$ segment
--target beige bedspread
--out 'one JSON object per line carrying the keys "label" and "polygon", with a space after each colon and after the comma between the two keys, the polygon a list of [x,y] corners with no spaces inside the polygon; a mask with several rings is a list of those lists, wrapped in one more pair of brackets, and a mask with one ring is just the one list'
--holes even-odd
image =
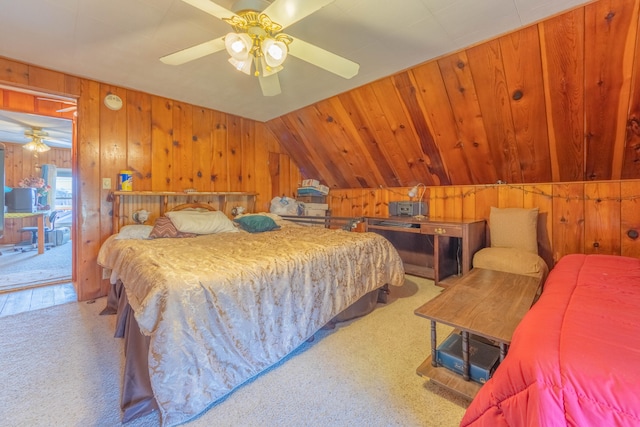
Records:
{"label": "beige bedspread", "polygon": [[98,264],[113,270],[112,280],[121,279],[143,334],[150,336],[149,367],[151,382],[164,425],[173,425],[189,420],[238,386],[283,358],[361,296],[385,284],[401,286],[404,279],[404,270],[398,253],[386,239],[374,233],[359,233],[293,225],[265,233],[222,233],[191,238],[143,240],[118,240],[111,236],[100,249]]}

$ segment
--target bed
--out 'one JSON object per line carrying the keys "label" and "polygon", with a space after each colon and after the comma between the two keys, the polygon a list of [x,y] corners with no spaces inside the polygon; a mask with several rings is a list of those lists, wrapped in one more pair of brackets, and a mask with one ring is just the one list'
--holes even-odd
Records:
{"label": "bed", "polygon": [[364,301],[372,310],[371,298],[384,286],[401,286],[404,281],[404,271],[399,255],[388,241],[373,233],[361,233],[295,224],[272,214],[244,215],[245,220],[271,221],[270,229],[256,232],[243,224],[232,229],[223,228],[209,234],[194,233],[182,220],[171,217],[169,223],[173,229],[167,238],[148,238],[151,233],[138,226],[128,226],[108,238],[100,248],[98,263],[110,272],[113,286],[106,312],[118,311],[117,335],[125,338],[125,363],[121,396],[124,423],[158,408],[163,425],[176,425],[190,420],[245,382],[279,361],[329,323],[366,313],[361,308],[349,313]]}
{"label": "bed", "polygon": [[619,256],[575,254],[563,257],[553,269],[545,283],[542,295],[516,328],[508,354],[493,376],[481,389],[468,408],[461,422],[461,426],[640,426],[640,333],[640,259]]}

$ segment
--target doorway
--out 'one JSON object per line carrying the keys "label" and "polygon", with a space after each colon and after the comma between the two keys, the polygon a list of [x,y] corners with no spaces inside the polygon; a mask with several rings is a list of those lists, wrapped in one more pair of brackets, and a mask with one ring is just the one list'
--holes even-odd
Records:
{"label": "doorway", "polygon": [[[28,94],[34,98],[34,113],[0,110],[0,141],[5,144],[5,189],[22,188],[26,180],[31,178],[42,179],[49,190],[45,195],[39,189],[36,197],[39,211],[45,212],[45,226],[51,229],[45,233],[46,250],[41,255],[32,244],[32,233],[23,230],[27,227],[35,225],[35,219],[19,218],[5,218],[4,234],[0,241],[0,294],[22,290],[72,282],[74,246],[71,236],[74,225],[72,208],[74,199],[73,147],[75,139],[75,101],[27,91],[27,95],[17,88],[16,92],[23,100]],[[33,139],[34,130],[45,134],[41,140],[47,147],[46,151],[35,150],[31,151],[23,147]],[[53,218],[53,212],[58,212],[53,224],[46,218]],[[9,89],[1,88],[5,96]]]}

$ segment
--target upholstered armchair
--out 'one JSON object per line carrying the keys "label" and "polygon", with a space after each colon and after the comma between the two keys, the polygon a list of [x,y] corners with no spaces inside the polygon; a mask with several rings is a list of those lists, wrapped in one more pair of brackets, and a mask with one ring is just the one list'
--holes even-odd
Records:
{"label": "upholstered armchair", "polygon": [[549,271],[549,267],[543,258],[539,255],[538,244],[538,208],[527,209],[521,208],[501,208],[491,207],[489,223],[490,246],[479,251],[473,256],[473,267],[538,277],[544,282]]}

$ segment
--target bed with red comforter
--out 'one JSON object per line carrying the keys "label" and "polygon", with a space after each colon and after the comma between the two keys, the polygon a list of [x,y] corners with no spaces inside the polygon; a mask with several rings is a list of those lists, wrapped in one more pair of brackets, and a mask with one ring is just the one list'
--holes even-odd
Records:
{"label": "bed with red comforter", "polygon": [[493,376],[481,389],[465,413],[460,426],[640,426],[640,259],[619,256],[575,254],[563,257],[549,275],[540,298],[523,319],[515,331],[508,354]]}

